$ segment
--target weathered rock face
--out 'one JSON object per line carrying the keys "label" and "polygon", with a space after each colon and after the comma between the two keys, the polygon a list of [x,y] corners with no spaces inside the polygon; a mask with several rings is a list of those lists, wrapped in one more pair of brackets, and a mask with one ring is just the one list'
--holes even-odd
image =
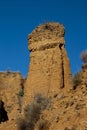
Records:
{"label": "weathered rock face", "polygon": [[39,26],[30,34],[28,38],[28,42],[29,46],[28,47],[31,52],[30,57],[30,64],[29,71],[25,86],[25,93],[24,102],[28,102],[31,97],[38,93],[41,93],[47,96],[53,95],[57,93],[60,89],[65,89],[67,92],[72,86],[72,78],[70,69],[70,65],[69,61],[65,47],[65,43],[64,38],[65,30],[62,24],[56,23],[47,23]]}
{"label": "weathered rock face", "polygon": [[84,84],[87,88],[87,63],[83,65],[82,68],[82,72],[81,73],[82,77],[81,81],[82,79],[82,84]]}
{"label": "weathered rock face", "polygon": [[[42,110],[44,110],[40,113],[40,119],[36,121],[34,128],[34,130],[39,130],[40,128],[48,130],[86,130],[87,128],[87,64],[82,65],[82,71],[80,72],[81,76],[81,82],[75,89],[68,92],[68,91],[72,86],[72,78],[70,70],[70,66],[69,61],[66,50],[64,47],[65,46],[64,37],[64,26],[58,23],[48,23],[43,25],[37,27],[29,36],[29,50],[31,51],[30,60],[30,66],[28,76],[26,81],[21,77],[20,73],[6,72],[0,72],[0,122],[1,122],[0,126],[0,130],[18,130],[17,122],[17,118],[23,116],[21,115],[25,113],[20,113],[21,107],[25,107],[26,104],[30,104],[32,110],[28,113],[29,114],[30,112],[30,120],[34,119],[35,118],[31,118],[33,110],[34,116],[37,109],[32,106],[33,102],[35,104],[35,100],[37,100],[37,103],[41,106],[41,100],[42,102]],[[20,97],[22,91],[19,90],[25,86],[24,102],[22,105],[22,101]],[[6,113],[4,120],[8,122],[6,122],[2,123],[3,117],[3,112]],[[29,124],[33,125],[27,119],[27,123],[29,122]],[[39,94],[37,95],[36,95],[34,99],[33,99],[34,94]],[[33,100],[32,104],[29,101]],[[41,98],[40,96],[42,96],[42,100]],[[37,119],[36,117],[35,120]]]}
{"label": "weathered rock face", "polygon": [[8,120],[12,120],[16,119],[20,111],[20,107],[21,101],[19,101],[19,95],[20,97],[19,93],[21,88],[22,78],[20,74],[21,73],[6,72],[0,72],[0,99],[3,101],[5,110],[7,112]]}

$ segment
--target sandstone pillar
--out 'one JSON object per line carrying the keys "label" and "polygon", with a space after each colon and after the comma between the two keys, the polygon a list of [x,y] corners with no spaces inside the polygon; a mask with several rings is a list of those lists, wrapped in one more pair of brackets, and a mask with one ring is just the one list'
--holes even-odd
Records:
{"label": "sandstone pillar", "polygon": [[69,61],[65,48],[64,49],[65,43],[64,38],[65,30],[62,24],[58,23],[47,23],[39,26],[29,35],[28,40],[29,49],[31,53],[30,54],[30,65],[28,74],[27,79],[25,85],[25,91],[24,100],[25,104],[36,94],[41,93],[47,96],[51,95],[51,96],[58,92],[59,92],[60,89],[64,89],[71,88],[72,86],[72,82],[71,84],[72,78],[70,69],[70,65]]}

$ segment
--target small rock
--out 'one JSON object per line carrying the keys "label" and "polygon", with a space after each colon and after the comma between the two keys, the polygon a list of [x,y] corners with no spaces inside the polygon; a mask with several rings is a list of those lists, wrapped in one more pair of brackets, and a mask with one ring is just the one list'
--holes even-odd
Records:
{"label": "small rock", "polygon": [[70,100],[69,104],[71,107],[74,103],[74,100],[72,100],[74,99]]}
{"label": "small rock", "polygon": [[80,97],[77,96],[75,96],[74,99],[76,100]]}
{"label": "small rock", "polygon": [[68,101],[65,105],[65,108],[68,108],[69,107],[69,103]]}
{"label": "small rock", "polygon": [[63,99],[65,97],[64,94],[65,93],[59,93],[57,97],[59,99]]}
{"label": "small rock", "polygon": [[59,115],[58,115],[55,117],[55,121],[58,122],[59,122]]}
{"label": "small rock", "polygon": [[64,130],[71,130],[67,127],[65,127]]}
{"label": "small rock", "polygon": [[54,96],[52,97],[56,98],[58,94],[54,94]]}

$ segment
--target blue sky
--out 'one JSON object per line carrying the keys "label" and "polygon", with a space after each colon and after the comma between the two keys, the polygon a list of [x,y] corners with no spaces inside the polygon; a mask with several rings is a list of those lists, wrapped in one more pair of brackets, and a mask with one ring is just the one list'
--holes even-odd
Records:
{"label": "blue sky", "polygon": [[0,71],[5,71],[9,68],[13,71],[20,71],[24,77],[25,76],[26,76],[28,71],[29,61],[29,55],[27,39],[29,33],[31,33],[33,29],[37,26],[42,23],[51,21],[58,22],[62,23],[65,27],[66,31],[65,37],[66,43],[66,47],[68,55],[70,60],[71,68],[73,74],[81,69],[82,62],[81,62],[80,58],[80,54],[82,51],[87,49],[87,0],[0,0]]}

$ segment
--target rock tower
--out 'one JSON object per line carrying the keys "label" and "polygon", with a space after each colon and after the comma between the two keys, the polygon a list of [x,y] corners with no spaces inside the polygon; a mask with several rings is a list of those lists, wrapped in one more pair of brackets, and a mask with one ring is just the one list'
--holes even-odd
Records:
{"label": "rock tower", "polygon": [[70,68],[70,64],[65,47],[65,42],[64,38],[65,30],[63,25],[59,23],[49,22],[50,23],[43,24],[35,28],[35,29],[28,37],[28,48],[31,53],[30,54],[30,63],[29,70],[27,78],[25,85],[25,96],[24,98],[25,102],[26,102],[36,94],[41,93],[48,96],[52,96],[57,93],[61,90],[65,90],[68,91],[72,86],[72,78]]}

